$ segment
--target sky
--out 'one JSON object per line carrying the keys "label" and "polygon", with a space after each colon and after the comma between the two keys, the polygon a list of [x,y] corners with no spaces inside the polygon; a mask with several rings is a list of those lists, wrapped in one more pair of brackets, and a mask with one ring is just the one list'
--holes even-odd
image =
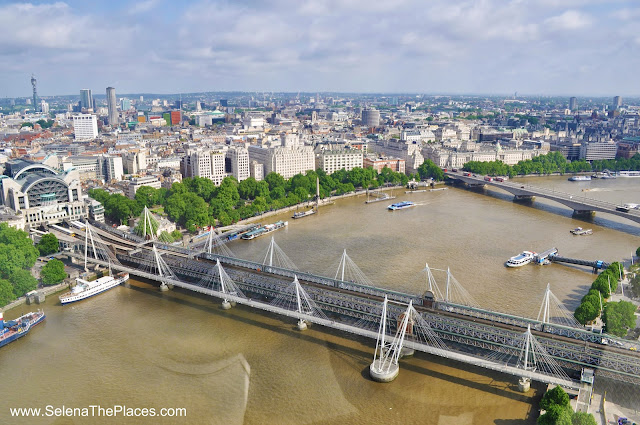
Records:
{"label": "sky", "polygon": [[32,72],[38,80],[38,93],[42,96],[76,94],[84,87],[103,95],[107,86],[116,87],[116,93],[185,93],[211,91],[362,92],[452,94],[527,94],[586,96],[640,95],[640,1],[636,0],[291,0],[137,0],[34,2],[0,0],[0,97],[30,97]]}

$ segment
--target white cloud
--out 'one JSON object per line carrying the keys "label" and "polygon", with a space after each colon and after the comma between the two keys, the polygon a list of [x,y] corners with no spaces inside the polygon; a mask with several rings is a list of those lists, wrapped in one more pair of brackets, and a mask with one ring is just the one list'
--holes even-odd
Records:
{"label": "white cloud", "polygon": [[149,12],[160,2],[157,0],[146,0],[144,1],[134,1],[131,7],[126,11],[131,15]]}
{"label": "white cloud", "polygon": [[568,10],[559,15],[551,17],[545,20],[545,24],[552,30],[562,31],[565,30],[578,30],[590,26],[592,22],[590,16],[582,12],[574,10]]}

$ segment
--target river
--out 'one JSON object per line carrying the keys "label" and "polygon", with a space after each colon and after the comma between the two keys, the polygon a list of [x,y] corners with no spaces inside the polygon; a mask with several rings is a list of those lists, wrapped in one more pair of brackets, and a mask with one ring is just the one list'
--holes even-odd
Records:
{"label": "river", "polygon": [[[0,412],[0,423],[34,423],[33,419],[10,418],[8,407],[75,407],[124,405],[134,408],[187,408],[187,419],[155,418],[152,423],[277,424],[325,424],[412,423],[535,424],[534,404],[541,394],[540,384],[527,394],[518,393],[514,378],[418,353],[415,357],[402,359],[399,377],[391,384],[378,384],[367,378],[375,342],[314,327],[300,333],[292,321],[240,307],[222,311],[219,301],[176,290],[163,293],[148,283],[133,281],[128,287],[122,286],[91,299],[64,307],[51,295],[43,306],[48,318],[26,337],[0,349],[0,380],[4,388]],[[556,246],[561,255],[581,259],[628,260],[639,244],[640,226],[622,218],[600,214],[588,222],[572,218],[570,209],[538,198],[532,203],[511,203],[511,196],[497,189],[484,192],[451,187],[446,190],[411,194],[397,193],[397,200],[413,200],[419,206],[391,213],[386,208],[390,201],[364,205],[364,196],[342,199],[301,220],[291,220],[285,215],[268,218],[269,222],[288,218],[289,226],[272,234],[281,248],[300,269],[334,277],[343,249],[375,285],[411,292],[423,292],[426,287],[423,270],[425,264],[442,271],[449,267],[453,276],[483,307],[536,318],[547,282],[556,296],[571,310],[575,309],[594,277],[583,269],[555,264],[508,269],[503,262],[523,250],[541,251]],[[590,182],[568,182],[565,176],[517,179],[523,182],[619,203],[640,203],[640,179],[594,180]],[[239,257],[259,261],[263,260],[270,237],[247,241],[233,241],[228,246]],[[42,418],[39,423],[122,423],[124,418]],[[568,231],[579,226],[593,229],[593,236],[573,236]],[[8,320],[35,307],[22,305],[4,314]],[[151,423],[150,418],[126,418],[127,423]],[[446,273],[435,270],[434,277],[443,286]]]}

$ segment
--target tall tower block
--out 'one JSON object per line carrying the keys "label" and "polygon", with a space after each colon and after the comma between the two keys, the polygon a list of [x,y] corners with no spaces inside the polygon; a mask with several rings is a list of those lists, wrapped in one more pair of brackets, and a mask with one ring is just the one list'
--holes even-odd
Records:
{"label": "tall tower block", "polygon": [[31,81],[33,92],[33,99],[34,111],[37,112],[38,112],[37,92],[37,81],[34,75],[32,73]]}

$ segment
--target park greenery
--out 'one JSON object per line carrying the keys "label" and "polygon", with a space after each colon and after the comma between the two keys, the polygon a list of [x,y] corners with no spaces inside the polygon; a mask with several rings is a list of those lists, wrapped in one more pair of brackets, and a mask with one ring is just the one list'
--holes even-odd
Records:
{"label": "park greenery", "polygon": [[605,324],[605,329],[607,333],[620,337],[626,336],[629,329],[635,328],[636,318],[634,314],[636,307],[633,303],[626,301],[620,301],[618,302],[608,302],[604,307],[603,320]]}
{"label": "park greenery", "polygon": [[544,393],[539,405],[541,409],[545,411],[537,420],[537,425],[596,425],[595,418],[590,414],[582,412],[573,412],[568,394],[559,385]]}
{"label": "park greenery", "polygon": [[590,163],[583,160],[577,161],[567,161],[560,152],[551,152],[545,155],[541,155],[530,160],[521,161],[511,167],[501,161],[490,161],[486,162],[476,161],[472,161],[468,162],[463,166],[463,170],[477,174],[496,176],[509,176],[537,174],[544,175],[555,173],[597,172],[605,170],[615,171],[626,170],[640,170],[640,154],[635,155],[629,159],[622,158],[613,160],[597,160]]}
{"label": "park greenery", "polygon": [[622,273],[622,263],[615,262],[610,265],[604,271],[600,273],[594,281],[588,293],[582,299],[580,304],[574,313],[574,316],[578,322],[584,325],[600,316],[602,312],[601,306],[605,306],[605,300],[609,298],[612,292],[616,291],[619,279]]}
{"label": "park greenery", "polygon": [[44,256],[55,253],[59,251],[59,243],[57,238],[53,233],[48,233],[43,235],[41,239],[36,246],[41,256]]}
{"label": "park greenery", "polygon": [[[374,189],[384,185],[406,185],[409,179],[407,175],[393,171],[385,167],[379,174],[372,168],[356,168],[349,171],[342,169],[329,175],[320,169],[296,175],[287,180],[277,173],[268,173],[262,181],[257,181],[251,177],[239,183],[232,177],[226,177],[218,187],[211,180],[199,177],[186,178],[181,182],[173,184],[170,190],[142,187],[137,191],[134,199],[130,199],[120,194],[111,194],[101,189],[91,189],[88,195],[104,204],[105,214],[113,222],[124,223],[130,218],[139,216],[145,206],[150,207],[161,205],[169,218],[193,233],[199,228],[210,225],[227,225],[269,211],[283,208],[312,200],[316,191],[316,179],[319,179],[319,191],[321,199],[331,196],[341,195],[352,192],[357,188]],[[443,179],[441,171],[431,161],[425,163],[415,177]]]}
{"label": "park greenery", "polygon": [[0,223],[0,306],[4,306],[12,301],[37,287],[37,280],[31,275],[30,271],[40,253],[29,238],[26,232],[9,227],[6,223]]}
{"label": "park greenery", "polygon": [[64,267],[64,263],[57,259],[53,259],[48,261],[46,265],[42,268],[41,273],[41,280],[44,285],[52,285],[57,284],[63,281],[67,276]]}

